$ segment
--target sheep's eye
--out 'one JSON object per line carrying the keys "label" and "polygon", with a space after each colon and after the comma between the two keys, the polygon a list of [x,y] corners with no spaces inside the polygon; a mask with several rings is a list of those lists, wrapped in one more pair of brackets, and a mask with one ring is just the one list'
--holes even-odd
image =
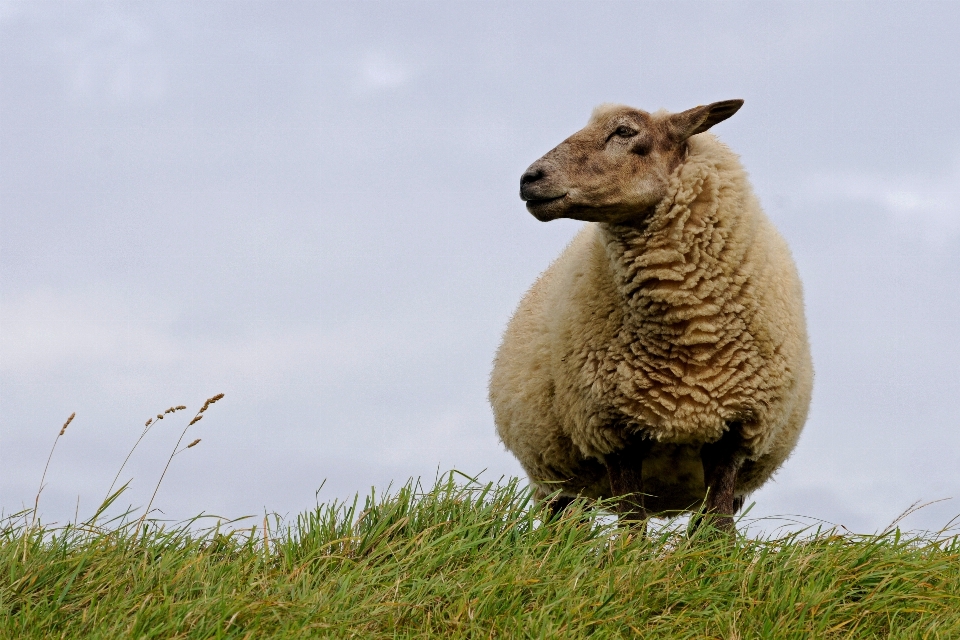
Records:
{"label": "sheep's eye", "polygon": [[628,138],[637,135],[637,131],[627,126],[620,126],[615,130],[614,135],[619,137]]}

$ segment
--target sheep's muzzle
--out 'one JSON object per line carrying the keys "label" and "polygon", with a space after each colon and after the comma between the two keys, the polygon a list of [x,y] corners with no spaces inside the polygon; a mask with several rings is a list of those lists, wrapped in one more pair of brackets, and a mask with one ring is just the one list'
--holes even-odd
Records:
{"label": "sheep's muzzle", "polygon": [[540,159],[527,169],[521,177],[520,194],[521,199],[525,201],[528,211],[541,221],[556,219],[565,207],[564,201],[568,193],[552,181],[550,167]]}

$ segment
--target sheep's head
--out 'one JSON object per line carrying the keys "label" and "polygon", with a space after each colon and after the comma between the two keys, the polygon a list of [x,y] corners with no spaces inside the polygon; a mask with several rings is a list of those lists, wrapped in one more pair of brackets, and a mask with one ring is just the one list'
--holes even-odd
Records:
{"label": "sheep's head", "polygon": [[729,100],[698,107],[675,114],[660,112],[654,114],[620,105],[602,105],[595,110],[587,126],[567,139],[529,167],[521,178],[520,194],[530,212],[542,222],[564,217],[587,221],[628,224],[642,221],[666,195],[669,175],[685,158],[687,139],[732,116],[742,106],[743,100]]}

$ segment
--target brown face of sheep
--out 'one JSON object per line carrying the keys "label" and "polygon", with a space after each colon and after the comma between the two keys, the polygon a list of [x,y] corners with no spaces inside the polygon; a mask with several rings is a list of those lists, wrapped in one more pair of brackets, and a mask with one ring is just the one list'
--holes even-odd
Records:
{"label": "brown face of sheep", "polygon": [[652,114],[625,106],[602,106],[597,109],[586,127],[567,139],[530,166],[521,178],[520,195],[530,212],[540,221],[568,218],[586,221],[628,224],[641,222],[665,196],[669,177],[685,156],[687,139],[732,116],[743,105],[743,100],[728,100],[694,108],[677,114],[661,113]]}

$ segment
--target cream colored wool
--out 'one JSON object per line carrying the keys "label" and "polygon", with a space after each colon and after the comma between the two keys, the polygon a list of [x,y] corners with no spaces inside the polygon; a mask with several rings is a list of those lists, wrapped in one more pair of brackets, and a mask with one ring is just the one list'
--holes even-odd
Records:
{"label": "cream colored wool", "polygon": [[748,458],[738,474],[735,493],[740,497],[757,489],[777,470],[794,448],[808,413],[813,374],[804,319],[801,283],[787,245],[760,208],[737,156],[708,132],[689,138],[687,156],[671,174],[668,192],[646,225],[638,228],[588,222],[525,296],[508,326],[491,375],[490,397],[499,436],[517,457],[542,497],[557,490],[571,496],[609,497],[611,491],[603,457],[623,447],[627,436],[638,433],[657,441],[643,469],[645,486],[677,497],[659,502],[661,509],[686,509],[705,494],[699,446],[719,439],[730,423],[741,422]]}

